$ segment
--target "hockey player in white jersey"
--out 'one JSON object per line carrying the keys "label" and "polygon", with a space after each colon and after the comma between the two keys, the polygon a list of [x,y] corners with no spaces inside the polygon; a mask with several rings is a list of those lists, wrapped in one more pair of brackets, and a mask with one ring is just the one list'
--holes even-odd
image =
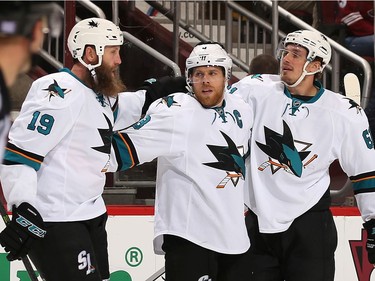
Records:
{"label": "hockey player in white jersey", "polygon": [[[28,253],[43,278],[48,281],[84,280],[89,281],[99,281],[109,279],[106,226],[107,214],[102,195],[105,182],[105,173],[108,169],[112,154],[111,144],[113,128],[125,128],[140,119],[142,108],[147,100],[144,90],[132,93],[124,92],[124,86],[118,75],[118,67],[121,62],[120,55],[120,47],[123,43],[122,31],[110,21],[97,18],[90,18],[78,22],[71,31],[68,38],[68,46],[75,61],[71,70],[64,68],[60,72],[44,76],[33,83],[23,104],[20,114],[11,128],[2,167],[1,182],[9,210],[13,209],[13,220],[0,235],[0,242],[5,248],[9,260],[19,259]],[[26,218],[33,227],[16,223],[23,217]]]}
{"label": "hockey player in white jersey", "polygon": [[239,97],[223,93],[231,72],[232,61],[226,52],[219,44],[210,42],[196,45],[186,62],[186,72],[190,93],[175,93],[154,102],[144,118],[132,127],[115,137],[118,141],[115,150],[119,158],[119,170],[157,158],[157,177],[156,188],[154,249],[157,254],[165,254],[165,263],[166,281],[214,280],[248,280],[243,276],[237,276],[236,263],[239,254],[246,252],[249,247],[243,212],[245,165],[244,157],[248,150],[248,143],[252,121],[251,108]]}
{"label": "hockey player in white jersey", "polygon": [[252,108],[255,114],[250,149],[250,163],[248,172],[249,186],[249,195],[244,198],[250,210],[246,219],[251,243],[249,254],[249,264],[252,263],[253,276],[251,280],[258,281],[284,280],[293,281],[333,281],[335,268],[334,255],[337,244],[337,233],[330,209],[329,172],[330,164],[337,159],[353,183],[354,193],[368,233],[367,249],[370,263],[375,263],[375,161],[375,150],[367,119],[363,109],[351,99],[323,88],[316,78],[329,62],[331,55],[331,48],[324,35],[314,31],[302,30],[287,34],[284,44],[284,49],[280,50],[280,75],[262,75],[248,76],[231,86],[230,92],[242,96]]}

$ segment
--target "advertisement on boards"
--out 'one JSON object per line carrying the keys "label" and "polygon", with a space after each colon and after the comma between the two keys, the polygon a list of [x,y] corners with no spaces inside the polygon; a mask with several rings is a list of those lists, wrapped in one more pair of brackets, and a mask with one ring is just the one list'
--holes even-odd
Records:
{"label": "advertisement on boards", "polygon": [[[126,210],[126,206],[114,209],[109,208],[109,217],[107,227],[109,247],[110,263],[111,281],[160,281],[164,280],[164,257],[160,255],[155,255],[153,251],[153,218],[152,211],[148,210],[144,212],[130,212]],[[336,270],[335,281],[375,281],[375,272],[374,267],[367,261],[367,253],[365,248],[366,242],[366,233],[362,227],[362,220],[356,209],[344,208],[349,211],[341,209],[333,209],[334,217],[338,233],[338,247],[335,254],[336,262]],[[6,254],[0,246],[0,281],[29,281],[30,279],[21,261],[9,262],[6,258]],[[0,223],[0,230],[4,229],[4,225]]]}

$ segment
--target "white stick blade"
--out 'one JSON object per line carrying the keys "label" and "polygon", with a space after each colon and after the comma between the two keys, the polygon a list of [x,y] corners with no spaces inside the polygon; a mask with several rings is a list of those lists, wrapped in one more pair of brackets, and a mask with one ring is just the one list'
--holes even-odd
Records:
{"label": "white stick blade", "polygon": [[361,92],[359,80],[357,76],[353,73],[347,73],[344,77],[344,81],[345,95],[353,100],[359,105],[360,105],[361,99]]}

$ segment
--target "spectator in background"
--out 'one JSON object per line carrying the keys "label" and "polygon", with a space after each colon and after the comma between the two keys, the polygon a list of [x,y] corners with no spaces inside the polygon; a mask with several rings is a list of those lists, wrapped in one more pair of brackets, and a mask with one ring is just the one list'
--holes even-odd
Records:
{"label": "spectator in background", "polygon": [[[316,1],[278,1],[278,5],[294,15],[305,22],[315,27],[317,26],[317,8]],[[290,21],[280,18],[279,29],[286,33],[293,32],[296,28],[296,26],[292,25]]]}
{"label": "spectator in background", "polygon": [[279,63],[277,59],[271,55],[267,54],[261,54],[256,56],[252,59],[252,60],[250,64],[249,73],[249,75],[256,74],[278,74],[279,72]]}
{"label": "spectator in background", "polygon": [[337,22],[347,25],[347,35],[345,39],[345,45],[348,49],[361,56],[368,57],[374,57],[374,5],[373,1],[352,1],[338,0],[338,13]]}

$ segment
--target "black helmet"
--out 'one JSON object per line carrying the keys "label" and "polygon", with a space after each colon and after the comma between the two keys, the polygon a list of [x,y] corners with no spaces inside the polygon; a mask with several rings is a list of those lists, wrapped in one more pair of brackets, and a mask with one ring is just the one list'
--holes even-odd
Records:
{"label": "black helmet", "polygon": [[0,1],[0,37],[15,36],[19,36],[30,37],[36,22],[44,16],[48,22],[48,26],[51,36],[58,37],[61,31],[63,11],[61,7],[55,3],[39,1],[19,1]]}

